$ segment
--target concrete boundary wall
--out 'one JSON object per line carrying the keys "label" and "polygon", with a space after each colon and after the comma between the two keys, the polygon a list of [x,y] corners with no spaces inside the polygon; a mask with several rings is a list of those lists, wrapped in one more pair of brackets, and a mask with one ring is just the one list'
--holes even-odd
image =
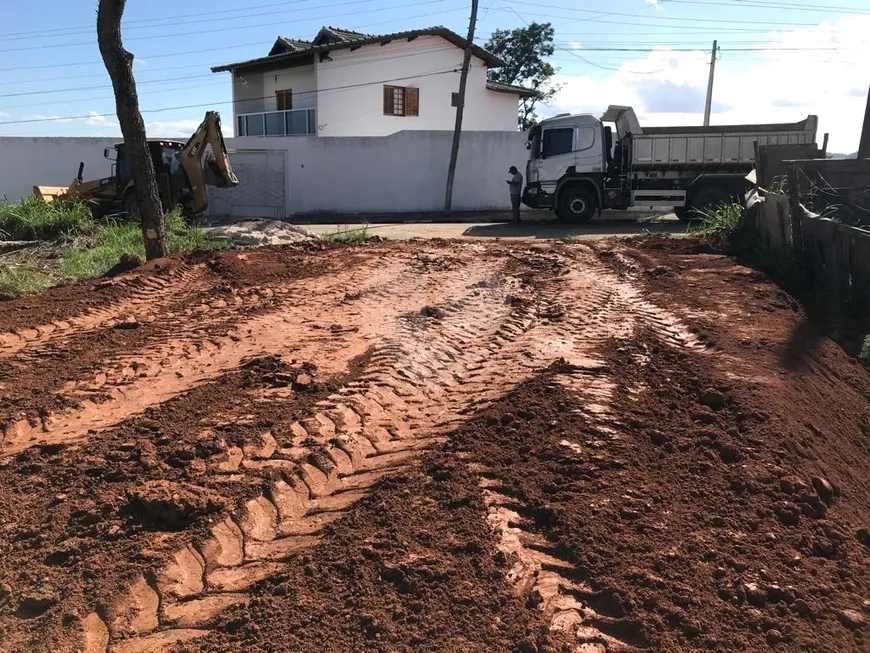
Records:
{"label": "concrete boundary wall", "polygon": [[[263,161],[271,162],[269,184],[277,183],[278,171],[284,172],[283,211],[276,206],[267,217],[288,217],[294,214],[319,213],[409,213],[441,211],[443,204],[452,134],[446,131],[407,131],[384,137],[349,137],[227,138],[228,149],[239,152],[236,165],[240,179],[263,173]],[[111,163],[103,158],[103,149],[114,144],[116,139],[94,138],[34,138],[0,137],[0,194],[13,200],[29,195],[33,184],[67,186],[75,176],[79,161],[85,161],[85,179],[108,176]],[[454,192],[455,210],[504,210],[510,207],[507,179],[510,165],[524,169],[526,156],[525,135],[518,132],[465,132],[462,138]],[[232,207],[231,214],[250,215],[259,202],[241,188],[235,189],[212,189],[212,214],[226,213]],[[275,189],[271,197],[283,195],[279,189]],[[253,155],[258,152],[264,153],[259,159]]]}
{"label": "concrete boundary wall", "polygon": [[104,158],[104,148],[113,146],[120,139],[108,138],[74,137],[0,137],[0,197],[16,200],[31,195],[33,185],[40,185],[66,187],[71,183],[77,174],[80,161],[85,163],[84,179],[95,179],[109,176],[112,162]]}

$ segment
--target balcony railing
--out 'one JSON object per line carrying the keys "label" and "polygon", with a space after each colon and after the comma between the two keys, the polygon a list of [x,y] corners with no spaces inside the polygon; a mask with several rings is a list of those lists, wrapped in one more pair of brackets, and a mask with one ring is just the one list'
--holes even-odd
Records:
{"label": "balcony railing", "polygon": [[316,134],[317,128],[314,109],[299,109],[294,110],[241,114],[237,116],[237,136],[244,137],[295,136]]}

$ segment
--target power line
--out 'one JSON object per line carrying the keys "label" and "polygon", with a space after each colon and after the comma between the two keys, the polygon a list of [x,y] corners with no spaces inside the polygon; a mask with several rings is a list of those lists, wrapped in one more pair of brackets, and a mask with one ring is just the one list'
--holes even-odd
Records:
{"label": "power line", "polygon": [[[183,90],[196,87],[213,86],[219,83],[225,85],[227,79],[222,75],[219,79],[214,72],[201,75],[197,75],[173,78],[164,78],[155,80],[137,81],[137,86],[175,82],[208,78],[214,80],[211,84],[185,85],[176,89],[166,88],[159,89],[160,92],[167,90]],[[26,96],[72,92],[81,90],[112,89],[111,84],[99,86],[46,90],[0,95],[0,98]],[[381,53],[362,53],[354,55],[354,60],[344,62],[338,62],[330,64],[330,69],[345,68],[368,63],[368,61],[358,61],[360,57],[368,55],[373,56]],[[413,56],[426,55],[453,51],[457,49],[451,44],[447,46],[439,45],[435,47],[423,48],[416,50]],[[16,105],[0,107],[0,110],[8,110],[18,108],[54,106],[58,102],[49,102],[51,103]],[[397,53],[390,56],[380,56],[377,61],[387,61],[395,59],[404,59],[408,57],[408,53]],[[106,97],[87,97],[68,101],[83,102],[102,101]]]}
{"label": "power line", "polygon": [[[398,9],[433,4],[432,0],[421,0],[416,2],[377,9],[352,12],[345,12],[328,16],[324,16],[321,18],[343,18],[344,16],[377,13]],[[242,26],[235,25],[226,28],[210,29],[210,33],[245,30],[276,26],[273,20],[269,22]],[[124,41],[128,42],[189,36],[190,32],[180,32],[169,34],[162,34],[129,38]],[[0,53],[17,52],[45,49],[45,44],[20,48],[12,48],[0,49]],[[76,47],[95,44],[92,40],[83,42],[59,44],[55,47]],[[370,0],[353,0],[343,4],[359,4]],[[428,15],[433,15],[456,10],[451,9],[433,13]],[[294,23],[307,22],[307,20],[288,21]],[[444,0],[434,0],[435,3]]]}
{"label": "power line", "polygon": [[[687,18],[650,15],[645,20],[666,21],[684,23],[688,22],[691,23],[695,22],[712,23],[719,25],[726,24],[745,24],[756,25],[763,24],[758,21],[748,20],[727,20],[719,19]],[[620,12],[616,12],[584,9],[577,9],[573,7],[535,3],[535,8],[545,8],[569,11],[576,13],[592,13],[596,15],[618,16],[623,17],[638,18],[637,14]],[[792,23],[778,21],[769,24],[779,26],[794,26],[817,27],[819,23]],[[509,4],[524,5],[527,3],[516,0],[504,0]]]}
{"label": "power line", "polygon": [[667,3],[690,4],[712,6],[723,6],[734,7],[783,9],[799,11],[828,13],[832,12],[843,13],[852,13],[860,15],[868,15],[864,8],[828,6],[821,7],[817,4],[801,4],[751,1],[745,0],[737,0],[737,2],[723,2],[700,0],[667,0]]}
{"label": "power line", "polygon": [[[537,12],[533,15],[535,19],[543,18],[566,21],[570,23],[581,22],[608,24],[623,26],[642,27],[646,28],[653,27],[665,27],[662,25],[650,25],[646,23],[598,19],[594,18],[582,18],[575,16],[571,16],[543,14]],[[692,27],[693,31],[699,33],[749,33],[770,32],[770,29],[762,29],[756,30],[744,28]],[[517,13],[510,7],[505,7],[500,11],[511,11]]]}
{"label": "power line", "polygon": [[[460,72],[458,68],[445,70],[362,83],[294,93],[294,96],[300,96],[351,89],[400,81],[425,78],[433,76]],[[107,117],[103,114],[91,114],[86,115],[72,116],[55,116],[43,118],[6,121],[0,121],[0,126],[7,125],[51,122],[92,119]],[[233,104],[233,100],[220,102],[214,102],[161,108],[140,111],[144,114],[159,113],[170,111],[214,106],[219,105]],[[270,95],[257,98],[246,98],[242,100],[238,100],[234,103],[253,101],[260,99],[270,99],[275,96]]]}
{"label": "power line", "polygon": [[[23,32],[0,34],[0,40],[31,39],[35,36],[46,35],[57,35],[64,36],[79,33],[93,33],[95,29],[95,24],[40,30],[31,30]],[[171,21],[164,18],[153,18],[128,21],[124,19],[123,28],[125,32],[131,29],[140,29],[152,27],[160,27],[166,25],[179,25],[178,18],[197,18],[202,19],[202,13],[176,15]],[[237,18],[240,10],[244,10],[286,6],[292,4],[316,1],[317,0],[283,0],[283,1],[224,10],[210,10],[208,15],[225,14],[234,14]],[[139,26],[145,22],[156,23],[152,25]],[[70,32],[67,34],[56,34],[59,32]],[[368,2],[372,0],[361,0]],[[277,13],[287,13],[285,12],[273,12]],[[207,21],[211,19],[203,19]]]}
{"label": "power line", "polygon": [[[256,42],[225,46],[208,50],[203,49],[143,55],[142,59],[149,60],[192,55],[204,55],[211,56],[213,53],[256,46],[271,47],[271,43],[266,44],[261,41]],[[0,68],[0,72],[36,70],[48,68],[77,67],[95,65],[103,66],[101,59],[96,61],[61,62],[32,66],[16,66],[5,68]],[[449,13],[456,10],[450,9],[407,17],[399,20],[384,21],[357,26],[358,29],[411,20]],[[426,4],[426,2],[420,2],[410,6]]]}
{"label": "power line", "polygon": [[[104,78],[108,75],[104,69],[99,73],[89,75],[69,76],[60,76],[52,78],[40,78],[15,81],[10,84],[23,84],[42,83],[50,81],[56,81],[93,78],[98,77]],[[202,69],[209,68],[206,64],[197,63],[180,66],[172,66],[163,68],[147,69],[137,74],[137,83],[143,83],[161,80],[152,80],[142,79],[140,75],[145,74],[179,70],[184,70],[193,68]],[[403,57],[407,57],[407,54],[382,57],[380,51],[374,52],[356,52],[353,59],[367,59],[377,57],[388,59]],[[442,51],[451,51],[456,47],[451,44],[447,47],[441,46],[416,49],[414,55]],[[55,90],[43,91],[47,93],[58,92]],[[215,73],[210,73],[206,76],[214,77]],[[166,81],[165,77],[160,79]],[[257,43],[252,45],[261,45]]]}

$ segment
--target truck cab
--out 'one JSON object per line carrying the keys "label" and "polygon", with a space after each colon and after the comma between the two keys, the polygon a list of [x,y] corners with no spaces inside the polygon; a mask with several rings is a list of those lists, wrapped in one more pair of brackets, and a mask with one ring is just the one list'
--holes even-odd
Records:
{"label": "truck cab", "polygon": [[[588,214],[590,219],[600,205],[600,187],[607,170],[609,155],[612,144],[608,142],[601,120],[590,114],[572,116],[565,115],[546,120],[531,129],[527,146],[530,152],[526,170],[527,185],[523,197],[524,203],[532,208],[554,208],[560,215],[564,212]],[[580,193],[562,194],[562,207],[556,200],[567,180],[578,180]]]}

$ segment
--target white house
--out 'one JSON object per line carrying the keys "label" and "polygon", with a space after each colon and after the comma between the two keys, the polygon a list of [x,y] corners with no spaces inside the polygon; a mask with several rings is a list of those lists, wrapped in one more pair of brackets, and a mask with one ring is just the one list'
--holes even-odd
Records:
{"label": "white house", "polygon": [[[324,26],[311,42],[279,37],[268,56],[212,68],[212,72],[231,72],[235,135],[240,137],[314,135],[331,137],[344,136],[385,136],[407,130],[452,131],[466,39],[441,26],[386,35],[372,35]],[[504,65],[500,58],[474,45],[467,86],[463,129],[470,131],[517,131],[518,98],[532,93],[524,88],[488,82],[487,69]]]}

